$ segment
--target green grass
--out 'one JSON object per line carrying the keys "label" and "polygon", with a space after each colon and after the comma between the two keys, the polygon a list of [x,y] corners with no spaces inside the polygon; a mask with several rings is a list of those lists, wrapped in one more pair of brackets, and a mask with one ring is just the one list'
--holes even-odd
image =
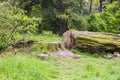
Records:
{"label": "green grass", "polygon": [[96,57],[86,55],[83,53],[81,53],[81,56],[84,57],[80,59],[82,60],[77,60],[65,59],[61,62],[60,62],[59,66],[60,64],[60,70],[61,70],[60,72],[61,74],[58,79],[54,79],[57,80],[120,80],[120,59],[107,60],[99,57],[96,58]]}
{"label": "green grass", "polygon": [[61,40],[61,37],[57,36],[59,35],[53,34],[50,32],[48,32],[44,31],[43,34],[30,34],[32,33],[26,34],[16,34],[15,38],[18,39],[32,40],[43,42],[61,42],[62,38]]}
{"label": "green grass", "polygon": [[88,54],[89,53],[80,53],[80,54],[82,58],[78,60],[70,59],[64,58],[66,59],[57,60],[51,57],[50,57],[48,61],[42,61],[38,59],[34,56],[25,54],[18,54],[14,56],[14,55],[9,54],[0,59],[0,80],[120,80],[120,59],[116,58],[111,60],[104,59],[100,57],[96,57]]}
{"label": "green grass", "polygon": [[37,58],[30,55],[28,55],[18,54],[14,56],[15,55],[10,55],[10,54],[5,56],[1,58],[0,59],[0,80],[50,80],[57,77],[58,75],[58,70],[57,66],[53,66],[56,65],[56,62],[52,60],[46,61],[42,61],[38,59]]}
{"label": "green grass", "polygon": [[[42,61],[36,58],[35,55],[27,54],[23,54],[19,52],[16,56],[9,54],[0,59],[0,80],[120,80],[120,59],[118,58],[112,59],[110,60],[102,58],[95,54],[86,53],[82,53],[79,51],[74,49],[70,51],[72,51],[77,54],[80,55],[81,55],[82,58],[77,60],[73,59],[68,59],[66,58],[58,60],[50,56],[48,61]],[[61,40],[61,38],[56,35],[48,34],[44,33],[46,34],[40,35],[36,34],[38,35],[28,34],[15,36],[18,38],[23,38],[23,36],[26,36],[25,39],[39,40],[42,42],[49,42],[47,41],[53,42],[55,41],[60,42]],[[39,50],[37,50],[33,52],[34,54],[43,52]]]}

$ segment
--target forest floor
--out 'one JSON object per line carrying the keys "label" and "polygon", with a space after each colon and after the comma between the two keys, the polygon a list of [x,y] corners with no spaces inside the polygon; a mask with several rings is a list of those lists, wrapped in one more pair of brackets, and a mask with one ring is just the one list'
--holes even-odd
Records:
{"label": "forest floor", "polygon": [[[39,59],[35,56],[31,54],[27,54],[19,52],[15,56],[10,53],[5,56],[2,58],[0,58],[0,80],[120,80],[120,59],[118,58],[114,58],[109,60],[107,59],[102,58],[95,54],[83,53],[77,50],[74,50],[73,48],[72,52],[78,55],[80,55],[80,59],[66,58],[57,59],[52,56],[49,57],[48,61],[43,61]],[[61,41],[61,38],[55,35],[43,35],[45,36],[33,35],[27,35],[26,39],[30,39],[39,40],[46,42],[56,41],[59,42]],[[20,36],[16,36],[18,39],[22,36],[18,35]],[[39,51],[35,52],[33,53],[39,53]]]}

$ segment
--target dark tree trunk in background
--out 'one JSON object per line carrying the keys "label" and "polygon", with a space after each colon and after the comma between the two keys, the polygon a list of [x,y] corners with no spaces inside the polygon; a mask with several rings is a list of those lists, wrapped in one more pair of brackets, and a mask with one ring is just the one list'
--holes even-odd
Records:
{"label": "dark tree trunk in background", "polygon": [[[37,4],[40,4],[40,2],[35,0],[30,0],[29,3],[25,4],[24,10],[25,9],[26,10],[28,15],[30,15],[32,9],[32,5],[33,6]],[[19,3],[22,4],[23,4],[23,2]]]}
{"label": "dark tree trunk in background", "polygon": [[118,0],[118,5],[120,9],[120,0]]}
{"label": "dark tree trunk in background", "polygon": [[[66,20],[61,18],[59,18],[59,27],[60,31],[59,29],[59,35],[62,36],[64,32],[68,30],[68,25]],[[59,13],[63,14],[65,9],[63,2],[63,0],[58,0],[58,7]]]}
{"label": "dark tree trunk in background", "polygon": [[99,12],[102,12],[102,0],[99,0],[100,5],[99,8]]}
{"label": "dark tree trunk in background", "polygon": [[92,11],[92,6],[93,0],[90,0],[90,10],[89,8],[91,14]]}
{"label": "dark tree trunk in background", "polygon": [[59,19],[59,26],[60,30],[59,35],[62,36],[64,32],[65,32],[69,29],[68,28],[67,26],[68,26],[66,21],[62,19]]}
{"label": "dark tree trunk in background", "polygon": [[114,0],[110,0],[110,5],[113,1]]}
{"label": "dark tree trunk in background", "polygon": [[12,5],[15,6],[15,0],[12,0]]}

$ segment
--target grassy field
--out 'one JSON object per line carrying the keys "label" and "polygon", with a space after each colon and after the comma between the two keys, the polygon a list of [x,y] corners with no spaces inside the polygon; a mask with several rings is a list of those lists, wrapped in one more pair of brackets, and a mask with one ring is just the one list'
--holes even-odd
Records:
{"label": "grassy field", "polygon": [[0,80],[52,80],[54,78],[58,77],[58,67],[54,65],[57,65],[57,62],[51,59],[48,61],[42,61],[38,59],[37,58],[30,55],[27,55],[18,53],[18,54],[14,56],[15,55],[9,54],[7,55],[2,58],[0,58]]}
{"label": "grassy field", "polygon": [[60,67],[59,66],[60,70],[60,73],[59,78],[55,79],[56,80],[120,80],[120,59],[107,60],[99,57],[96,58],[95,56],[87,55],[85,55],[89,53],[84,54],[86,53],[81,53],[81,56],[84,57],[79,60],[63,59],[65,60],[60,61],[60,65],[59,63]]}
{"label": "grassy field", "polygon": [[[19,52],[15,56],[10,53],[0,59],[0,80],[120,80],[120,59],[117,58],[109,60],[105,59],[102,58],[97,55],[92,55],[88,53],[82,53],[76,50],[71,50],[75,53],[80,55],[81,57],[81,59],[68,59],[70,58],[58,59],[58,60],[50,56],[48,61],[42,61],[35,56],[31,54],[24,54]],[[61,40],[61,38],[56,35],[35,35],[29,34],[29,37],[28,35],[24,35],[25,36],[27,36],[26,39],[30,39],[39,40],[42,42],[46,42],[48,41],[53,42],[51,41],[56,41],[60,42]],[[23,39],[23,34],[18,36],[15,37],[18,37],[18,40],[21,36]],[[36,50],[35,54],[37,52]]]}
{"label": "grassy field", "polygon": [[53,32],[43,32],[42,36],[41,34],[22,34],[24,35],[20,34],[22,35],[18,34],[14,37],[17,39],[33,40],[43,42],[61,42],[62,39],[60,39],[62,38],[57,35],[51,33]]}

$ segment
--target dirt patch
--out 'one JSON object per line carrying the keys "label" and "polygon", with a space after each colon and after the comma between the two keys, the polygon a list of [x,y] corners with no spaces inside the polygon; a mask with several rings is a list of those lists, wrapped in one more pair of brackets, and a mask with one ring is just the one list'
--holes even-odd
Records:
{"label": "dirt patch", "polygon": [[52,52],[49,52],[48,54],[57,58],[57,59],[64,58],[69,58],[76,59],[80,59],[82,57],[79,55],[77,55],[73,53],[68,50],[61,50],[60,48],[60,50]]}

